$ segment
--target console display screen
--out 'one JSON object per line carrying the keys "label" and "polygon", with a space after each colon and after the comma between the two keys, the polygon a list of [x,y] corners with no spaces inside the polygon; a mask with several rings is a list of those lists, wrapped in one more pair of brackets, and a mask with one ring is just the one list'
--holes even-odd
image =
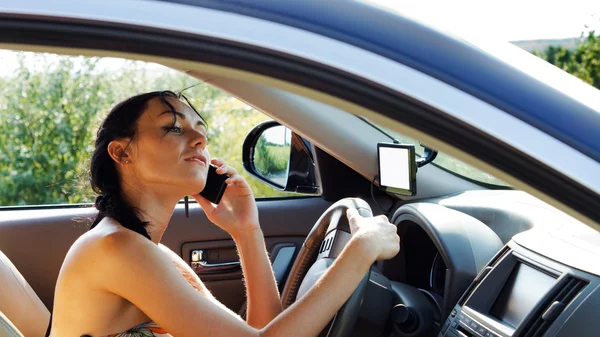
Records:
{"label": "console display screen", "polygon": [[522,263],[517,263],[493,306],[490,311],[490,315],[515,328],[521,323],[526,316],[534,307],[547,291],[551,288],[555,281],[555,278]]}

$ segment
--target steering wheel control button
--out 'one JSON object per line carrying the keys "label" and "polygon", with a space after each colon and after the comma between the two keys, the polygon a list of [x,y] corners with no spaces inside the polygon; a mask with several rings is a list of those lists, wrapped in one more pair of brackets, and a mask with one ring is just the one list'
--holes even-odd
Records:
{"label": "steering wheel control button", "polygon": [[323,239],[320,246],[319,246],[317,259],[334,257],[336,257],[331,255],[334,254],[334,245],[336,244],[336,240],[338,240],[338,231],[336,230],[332,230],[334,231],[329,232]]}
{"label": "steering wheel control button", "polygon": [[454,309],[451,313],[451,315],[453,318],[456,317],[457,313],[456,309]]}
{"label": "steering wheel control button", "polygon": [[453,327],[451,328],[456,328],[458,325],[457,321],[453,321],[455,322],[452,322],[451,326]]}
{"label": "steering wheel control button", "polygon": [[485,335],[487,332],[487,330],[483,327],[479,327],[477,330],[477,332],[483,336],[485,336]]}

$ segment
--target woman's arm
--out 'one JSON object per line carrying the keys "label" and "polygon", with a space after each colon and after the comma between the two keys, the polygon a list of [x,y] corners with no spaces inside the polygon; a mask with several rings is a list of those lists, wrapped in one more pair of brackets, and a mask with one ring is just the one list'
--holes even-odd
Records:
{"label": "woman's arm", "polygon": [[266,250],[265,243],[262,231],[258,228],[253,230],[240,233],[234,237],[240,257],[245,281],[248,301],[247,321],[250,326],[257,328],[263,328],[278,315],[282,312],[282,307],[277,286],[270,261]]}
{"label": "woman's arm", "polygon": [[201,206],[210,220],[230,234],[235,241],[241,261],[246,287],[248,302],[248,310],[247,321],[250,326],[257,328],[262,328],[282,311],[278,290],[266,249],[263,234],[259,224],[258,213],[252,190],[245,180],[233,167],[229,167],[221,159],[213,159],[211,163],[218,166],[217,174],[228,174],[226,190],[220,203],[216,206],[198,194],[193,196]]}
{"label": "woman's arm", "polygon": [[380,218],[372,218],[367,220],[358,232],[353,230],[353,237],[335,262],[319,281],[302,299],[280,314],[262,329],[256,329],[237,319],[204,297],[182,278],[170,259],[156,245],[135,233],[124,231],[111,234],[101,239],[94,247],[90,247],[96,257],[90,267],[87,275],[91,282],[95,282],[97,287],[116,294],[126,299],[139,308],[174,337],[187,336],[211,337],[216,336],[264,336],[275,337],[282,336],[315,337],[320,332],[352,293],[372,263],[378,258],[389,258],[395,255],[398,249],[398,238],[395,232],[395,227]]}

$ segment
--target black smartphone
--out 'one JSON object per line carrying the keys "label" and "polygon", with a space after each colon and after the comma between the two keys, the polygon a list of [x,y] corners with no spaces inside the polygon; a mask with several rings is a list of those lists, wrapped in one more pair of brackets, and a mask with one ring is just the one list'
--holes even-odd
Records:
{"label": "black smartphone", "polygon": [[216,173],[217,167],[209,163],[209,170],[207,176],[206,184],[204,189],[200,193],[203,197],[215,204],[219,203],[224,193],[227,186],[225,181],[229,177],[225,174],[221,175]]}

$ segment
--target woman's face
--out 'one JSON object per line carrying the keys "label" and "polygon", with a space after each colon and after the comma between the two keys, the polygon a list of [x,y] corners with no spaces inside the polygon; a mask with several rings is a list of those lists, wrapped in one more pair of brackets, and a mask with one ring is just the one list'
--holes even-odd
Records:
{"label": "woman's face", "polygon": [[180,193],[180,197],[199,193],[205,186],[210,156],[207,147],[207,132],[205,124],[191,108],[177,99],[169,97],[168,101],[174,107],[176,116],[175,124],[173,124],[173,112],[157,97],[148,101],[147,107],[138,120],[137,127],[137,137],[130,145],[127,154],[131,153],[131,162],[126,169],[130,169],[131,175],[146,187],[158,188],[162,191],[172,193]]}

